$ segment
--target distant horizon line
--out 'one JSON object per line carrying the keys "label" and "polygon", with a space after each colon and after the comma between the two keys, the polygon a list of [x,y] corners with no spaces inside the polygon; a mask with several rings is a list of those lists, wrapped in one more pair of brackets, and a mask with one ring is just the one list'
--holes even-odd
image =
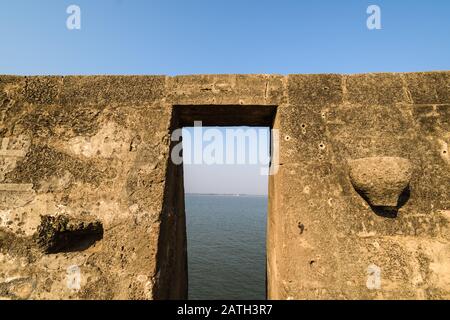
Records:
{"label": "distant horizon line", "polygon": [[185,192],[185,195],[207,195],[226,196],[262,196],[268,196],[268,194],[256,194],[238,193],[201,193]]}

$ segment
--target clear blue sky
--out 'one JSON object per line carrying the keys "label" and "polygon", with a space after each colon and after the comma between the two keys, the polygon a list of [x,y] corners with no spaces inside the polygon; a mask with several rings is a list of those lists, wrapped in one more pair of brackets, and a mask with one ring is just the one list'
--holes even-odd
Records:
{"label": "clear blue sky", "polygon": [[[233,127],[220,127],[219,134],[209,139],[203,139],[201,145],[194,139],[194,128],[184,128],[183,137],[184,175],[185,191],[191,193],[245,194],[264,195],[268,192],[268,176],[261,174],[261,169],[268,168],[269,156],[269,138],[270,134],[268,128],[244,127],[239,128]],[[222,154],[218,153],[208,152],[207,146],[218,141],[223,143]],[[232,155],[226,151],[233,148],[233,164],[227,164],[227,157]],[[250,141],[246,136],[250,129],[255,134],[256,140]],[[202,164],[194,164],[195,154],[203,159]],[[244,163],[239,164],[237,160],[238,155],[246,158]],[[227,131],[232,134],[236,135],[236,139],[227,138]],[[223,164],[208,164],[208,160],[212,162],[221,160]],[[205,134],[205,130],[209,130],[212,127],[204,127],[202,133]],[[251,156],[255,158],[255,163],[250,161]],[[244,143],[239,144],[238,139],[241,138]]]}
{"label": "clear blue sky", "polygon": [[[0,74],[38,75],[55,74],[164,74],[168,75],[214,73],[348,73],[450,70],[450,0],[372,0],[309,0],[161,0],[157,1],[119,0],[27,0],[0,0]],[[186,171],[187,192],[264,193],[267,183],[258,173],[260,167],[214,166],[190,166]],[[66,7],[76,3],[81,9],[81,30],[67,30],[66,25]],[[382,30],[367,30],[367,8],[371,3],[381,7]],[[212,183],[204,183],[207,178]]]}
{"label": "clear blue sky", "polygon": [[[347,0],[343,1],[329,0],[178,0],[141,1],[135,0],[39,0],[1,0],[0,9],[0,74],[166,74],[231,73],[354,73],[382,71],[450,70],[450,0],[397,0],[381,1]],[[366,27],[366,8],[371,4],[378,4],[382,10],[382,30],[369,31]],[[66,8],[71,4],[80,5],[82,12],[82,30],[70,31],[66,28]]]}

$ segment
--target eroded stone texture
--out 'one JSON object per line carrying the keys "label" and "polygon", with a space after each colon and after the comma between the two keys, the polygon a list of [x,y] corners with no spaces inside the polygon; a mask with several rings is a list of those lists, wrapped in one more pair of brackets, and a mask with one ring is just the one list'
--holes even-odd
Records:
{"label": "eroded stone texture", "polygon": [[[449,168],[441,156],[443,147],[438,145],[438,140],[448,140],[448,130],[435,131],[431,134],[424,134],[412,111],[416,108],[408,80],[412,77],[420,88],[430,88],[434,92],[443,92],[441,88],[448,86],[447,74],[387,74],[342,76],[342,87],[334,86],[334,95],[323,95],[318,99],[308,100],[318,89],[316,88],[305,95],[305,85],[298,79],[306,76],[290,76],[288,86],[290,104],[287,109],[279,108],[277,114],[281,136],[281,170],[272,180],[271,198],[272,202],[269,218],[269,242],[274,252],[269,249],[269,297],[285,299],[309,299],[326,298],[363,299],[448,298],[448,282],[443,275],[430,276],[434,263],[445,269],[448,262],[448,218],[442,213],[450,206],[449,191]],[[378,215],[354,189],[348,176],[347,160],[378,156],[385,157],[401,157],[409,160],[416,169],[411,177],[409,199],[399,210],[396,218]],[[372,290],[366,285],[369,277],[368,269],[373,264],[381,269],[381,288]],[[314,82],[324,89],[337,75],[314,76]],[[437,114],[429,120],[430,126],[437,127],[445,118]],[[433,103],[446,103],[443,93],[432,99]]]}
{"label": "eroded stone texture", "polygon": [[[73,77],[55,78],[1,77],[2,117],[0,124],[1,138],[9,139],[6,149],[22,151],[25,155],[17,157],[1,154],[1,184],[10,187],[0,188],[0,226],[18,240],[2,242],[0,261],[0,282],[9,283],[10,279],[20,278],[33,279],[32,292],[24,298],[37,299],[57,298],[62,299],[149,299],[154,297],[153,286],[156,276],[156,260],[169,142],[170,109],[164,105],[165,77]],[[34,242],[33,236],[41,223],[40,215],[60,216],[65,215],[78,219],[89,215],[103,224],[103,238],[87,248],[48,255],[28,244]],[[67,286],[68,268],[78,265],[81,275],[80,289],[75,291]],[[1,292],[3,298],[23,298],[6,289]],[[23,143],[13,143],[19,137],[26,137]],[[32,186],[28,190],[20,186]]]}
{"label": "eroded stone texture", "polygon": [[[450,72],[427,73],[347,75],[205,75],[172,77],[158,76],[22,77],[0,75],[0,299],[154,299],[185,298],[187,293],[186,236],[182,176],[182,168],[170,162],[170,132],[191,119],[183,110],[193,111],[204,105],[210,123],[241,122],[253,115],[274,115],[272,127],[280,131],[280,166],[277,174],[269,178],[269,202],[267,250],[268,298],[276,299],[450,299],[450,159]],[[409,197],[394,216],[379,215],[354,188],[348,172],[348,160],[373,157],[400,157],[408,160],[414,169],[409,182]],[[58,237],[61,228],[42,228],[41,215],[50,216],[72,230],[86,230],[85,226],[68,221],[88,221],[102,226],[103,236],[85,246],[44,250],[36,244],[36,236],[50,229],[49,243],[66,243],[65,237]],[[220,113],[231,108],[243,117],[223,117]],[[380,270],[381,286],[373,286],[373,271]]]}

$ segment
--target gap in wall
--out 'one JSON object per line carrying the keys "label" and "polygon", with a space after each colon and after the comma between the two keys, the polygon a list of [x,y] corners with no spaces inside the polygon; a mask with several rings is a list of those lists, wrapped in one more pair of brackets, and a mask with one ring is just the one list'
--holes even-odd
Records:
{"label": "gap in wall", "polygon": [[[234,299],[238,300],[266,298],[266,234],[268,194],[268,176],[261,172],[270,165],[264,161],[270,156],[270,129],[266,127],[202,127],[201,139],[196,135],[193,127],[183,127],[183,163],[187,236],[188,276],[188,298],[196,300],[201,299]],[[216,140],[222,135],[222,151],[216,152],[220,147]],[[226,135],[232,132],[234,142]],[[211,147],[214,142],[217,147],[213,153]],[[234,153],[233,161],[226,156]],[[222,163],[217,163],[221,157]]]}

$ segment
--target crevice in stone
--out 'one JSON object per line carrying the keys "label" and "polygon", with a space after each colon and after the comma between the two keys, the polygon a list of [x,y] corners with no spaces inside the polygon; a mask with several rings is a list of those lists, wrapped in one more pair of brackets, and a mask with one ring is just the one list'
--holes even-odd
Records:
{"label": "crevice in stone", "polygon": [[86,220],[70,218],[64,215],[55,216],[41,216],[41,222],[33,236],[38,247],[47,254],[54,253],[84,251],[95,243],[103,238],[103,227],[100,221],[96,220]]}

